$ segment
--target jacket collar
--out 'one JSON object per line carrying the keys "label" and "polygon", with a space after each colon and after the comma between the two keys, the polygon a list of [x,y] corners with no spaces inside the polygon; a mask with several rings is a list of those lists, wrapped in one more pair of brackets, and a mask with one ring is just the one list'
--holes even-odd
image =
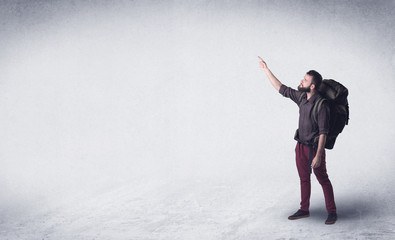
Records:
{"label": "jacket collar", "polygon": [[307,93],[304,98],[305,99],[305,103],[315,103],[315,102],[319,97],[320,99],[320,94],[318,93],[316,93],[312,95],[311,98],[307,100]]}

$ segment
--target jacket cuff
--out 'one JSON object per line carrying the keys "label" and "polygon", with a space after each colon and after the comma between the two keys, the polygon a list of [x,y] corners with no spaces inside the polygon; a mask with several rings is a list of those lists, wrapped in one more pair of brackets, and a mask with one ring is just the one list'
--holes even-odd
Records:
{"label": "jacket cuff", "polygon": [[287,87],[286,85],[282,84],[279,90],[279,93],[282,95],[284,95],[284,93]]}
{"label": "jacket cuff", "polygon": [[329,131],[327,130],[320,130],[319,133],[319,135],[324,134],[328,135]]}

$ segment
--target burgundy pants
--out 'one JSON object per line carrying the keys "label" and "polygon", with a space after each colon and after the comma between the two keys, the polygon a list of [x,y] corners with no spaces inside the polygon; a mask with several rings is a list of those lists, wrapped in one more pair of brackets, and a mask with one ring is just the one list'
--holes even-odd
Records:
{"label": "burgundy pants", "polygon": [[[309,154],[310,147],[302,144],[298,142],[295,149],[296,153],[296,162],[298,173],[300,178],[301,190],[301,210],[305,211],[309,211],[310,198],[311,190],[310,173]],[[316,177],[318,181],[321,185],[324,193],[326,208],[328,213],[336,213],[336,207],[334,199],[333,189],[330,181],[327,174],[325,156],[325,149],[321,156],[321,163],[320,167],[313,169]],[[315,155],[317,150],[315,147],[313,150],[313,158]]]}

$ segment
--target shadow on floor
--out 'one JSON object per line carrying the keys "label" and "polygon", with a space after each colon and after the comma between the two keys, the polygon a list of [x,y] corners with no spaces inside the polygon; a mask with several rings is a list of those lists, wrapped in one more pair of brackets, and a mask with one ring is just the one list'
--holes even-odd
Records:
{"label": "shadow on floor", "polygon": [[[349,198],[339,197],[335,199],[337,208],[338,219],[344,221],[361,221],[372,216],[376,216],[380,215],[379,209],[382,208],[382,204],[386,204],[380,202],[373,198],[367,198],[355,197]],[[325,207],[324,206],[320,207],[312,207],[310,210],[310,219],[316,219],[322,221],[322,219],[327,217],[327,213]]]}

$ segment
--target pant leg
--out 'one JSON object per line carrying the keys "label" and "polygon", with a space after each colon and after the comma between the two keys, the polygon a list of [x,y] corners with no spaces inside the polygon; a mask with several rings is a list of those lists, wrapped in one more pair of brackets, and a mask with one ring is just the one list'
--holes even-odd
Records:
{"label": "pant leg", "polygon": [[300,205],[301,205],[300,209],[304,211],[308,211],[309,209],[310,198],[311,190],[310,174],[309,157],[309,147],[302,144],[298,142],[296,146],[295,153],[296,151],[296,164],[300,180],[301,192],[301,201]]}
{"label": "pant leg", "polygon": [[[322,187],[325,199],[326,208],[328,213],[336,213],[336,207],[334,197],[333,188],[328,176],[326,167],[325,150],[324,150],[321,156],[321,163],[320,167],[314,169],[314,175],[315,173],[317,179],[321,185]],[[316,153],[316,149],[315,148],[314,154]]]}

